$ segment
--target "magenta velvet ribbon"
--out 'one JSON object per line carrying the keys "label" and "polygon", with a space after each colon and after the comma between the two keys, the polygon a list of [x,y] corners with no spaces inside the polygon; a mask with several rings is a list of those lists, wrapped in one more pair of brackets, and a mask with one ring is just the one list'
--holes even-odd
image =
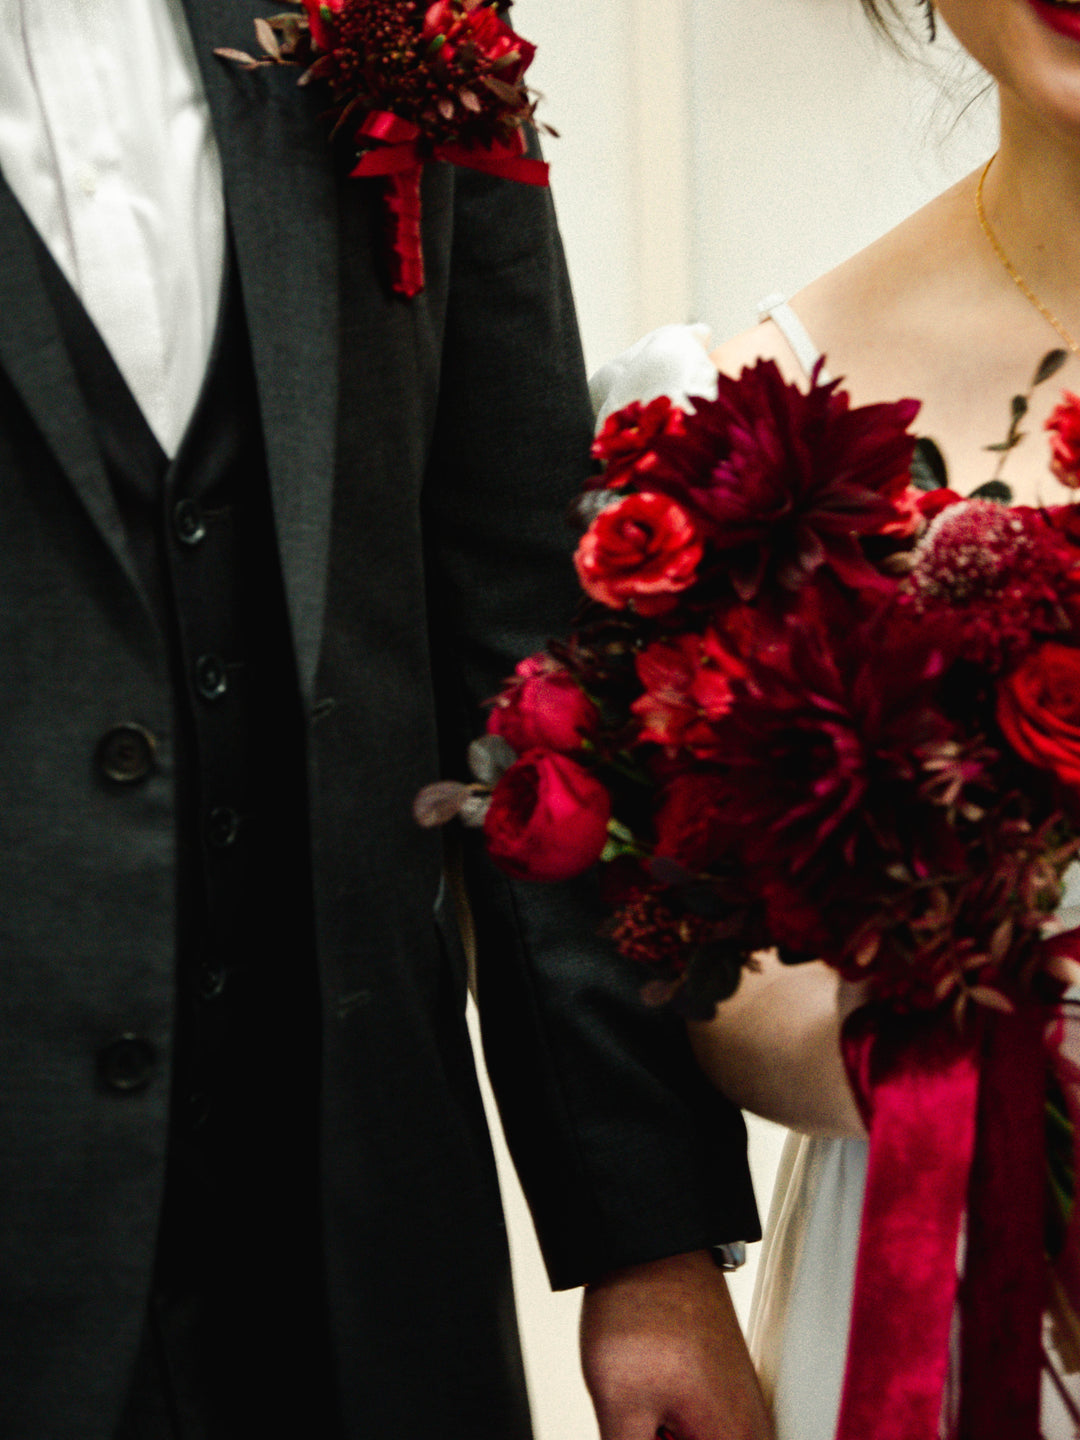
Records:
{"label": "magenta velvet ribbon", "polygon": [[[1048,1007],[1025,1000],[1009,1015],[972,1008],[961,1030],[947,1013],[899,1016],[872,1005],[849,1016],[842,1038],[845,1063],[870,1136],[867,1182],[856,1269],[849,1347],[836,1440],[936,1440],[942,1415],[954,1312],[959,1291],[962,1349],[958,1440],[1037,1440],[1044,1274],[1043,1251],[1045,1059],[1043,1036]],[[957,1276],[966,1214],[962,1287]]]}
{"label": "magenta velvet ribbon", "polygon": [[495,145],[482,149],[449,142],[428,147],[422,145],[422,133],[418,125],[388,112],[374,112],[366,118],[358,133],[362,138],[379,142],[378,147],[363,154],[351,172],[352,177],[385,177],[387,181],[387,204],[391,244],[393,289],[411,298],[422,290],[425,284],[422,242],[420,185],[424,163],[434,160],[533,185],[547,186],[550,178],[547,164],[524,155],[524,138],[519,129],[515,132],[517,144]]}

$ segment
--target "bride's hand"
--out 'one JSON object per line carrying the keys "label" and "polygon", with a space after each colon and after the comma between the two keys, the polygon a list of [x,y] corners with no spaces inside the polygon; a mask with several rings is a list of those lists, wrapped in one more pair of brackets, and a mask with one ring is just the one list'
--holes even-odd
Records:
{"label": "bride's hand", "polygon": [[863,1136],[865,1131],[846,1076],[840,1049],[840,1030],[846,1016],[865,1001],[865,985],[842,981],[836,971],[818,961],[790,966],[782,964],[774,952],[764,952],[757,971],[745,971],[736,994],[719,1006],[714,1019],[690,1024],[690,1039],[698,1062],[711,1081],[741,1107],[789,1127],[809,1133]]}

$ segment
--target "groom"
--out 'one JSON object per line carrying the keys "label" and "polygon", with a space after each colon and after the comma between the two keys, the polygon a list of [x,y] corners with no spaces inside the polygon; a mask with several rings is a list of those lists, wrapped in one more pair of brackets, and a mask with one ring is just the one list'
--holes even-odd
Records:
{"label": "groom", "polygon": [[[568,289],[546,192],[432,165],[423,179],[426,290],[407,302],[387,286],[380,182],[344,179],[327,142],[320,95],[283,68],[244,73],[214,57],[214,47],[247,43],[265,0],[6,0],[7,36],[0,63],[0,1088],[0,1438],[17,1440],[247,1440],[262,1433],[331,1440],[527,1440],[529,1427],[496,1182],[464,1023],[465,975],[434,840],[410,820],[413,793],[459,756],[499,678],[565,621],[572,603],[562,513],[587,464],[589,417]],[[585,1360],[606,1440],[651,1440],[660,1424],[691,1440],[764,1435],[759,1400],[711,1247],[755,1234],[740,1119],[696,1078],[673,1023],[645,1013],[596,943],[587,894],[512,888],[469,855],[490,1069],[555,1285],[589,1284],[583,1323]]]}

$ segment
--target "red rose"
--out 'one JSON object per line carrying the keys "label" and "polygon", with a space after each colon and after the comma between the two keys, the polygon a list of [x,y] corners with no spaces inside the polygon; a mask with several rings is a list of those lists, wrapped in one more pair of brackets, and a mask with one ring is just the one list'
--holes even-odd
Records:
{"label": "red rose", "polygon": [[654,849],[656,855],[676,860],[691,871],[702,871],[715,864],[725,850],[730,831],[724,817],[730,786],[717,776],[683,773],[676,776],[665,789],[655,817],[656,835]]}
{"label": "red rose", "polygon": [[566,752],[580,749],[582,739],[595,731],[599,718],[596,708],[572,675],[547,654],[541,653],[521,662],[516,668],[516,677],[497,698],[487,724],[488,733],[502,736],[519,754],[538,748]]}
{"label": "red rose", "polygon": [[1080,649],[1055,641],[1047,641],[1027,655],[1012,673],[999,682],[997,700],[997,720],[1006,738],[1018,756],[1040,768],[1051,771],[1066,786],[1080,788]]}
{"label": "red rose", "polygon": [[1080,396],[1065,390],[1062,400],[1049,417],[1045,427],[1051,434],[1051,471],[1061,484],[1071,489],[1080,488]]}
{"label": "red rose", "polygon": [[603,484],[609,487],[619,486],[635,475],[647,472],[654,458],[653,445],[657,438],[664,435],[678,435],[682,433],[684,413],[665,396],[659,396],[647,405],[635,401],[608,416],[592,447],[592,457],[605,463]]}
{"label": "red rose", "polygon": [[701,758],[715,753],[716,741],[713,723],[732,709],[731,681],[746,672],[741,662],[727,652],[714,632],[710,630],[701,635],[685,634],[649,644],[636,658],[636,670],[646,692],[630,706],[642,723],[640,741],[660,744],[671,750],[682,747]]}
{"label": "red rose", "polygon": [[335,19],[343,10],[348,0],[303,0],[308,19],[310,31],[313,42],[318,49],[328,53],[334,49],[337,39]]}
{"label": "red rose", "polygon": [[574,558],[581,586],[591,597],[616,610],[631,604],[642,615],[657,615],[673,607],[675,595],[693,584],[704,547],[692,520],[683,508],[665,496],[645,492],[627,495],[598,514],[580,542]]}
{"label": "red rose", "polygon": [[599,859],[606,843],[611,807],[609,792],[595,776],[567,756],[533,749],[503,773],[493,792],[483,827],[490,855],[502,869],[519,880],[560,881],[581,874]]}

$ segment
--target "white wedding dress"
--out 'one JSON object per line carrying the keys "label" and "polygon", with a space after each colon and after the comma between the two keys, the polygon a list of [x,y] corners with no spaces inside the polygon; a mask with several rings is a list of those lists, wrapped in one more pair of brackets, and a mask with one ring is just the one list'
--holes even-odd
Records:
{"label": "white wedding dress", "polygon": [[[776,1440],[834,1440],[843,1380],[869,1143],[855,1138],[828,1138],[791,1133],[785,1144],[767,1220],[748,1327],[748,1340],[775,1423]],[[598,427],[609,414],[636,399],[644,403],[663,394],[679,404],[696,395],[716,397],[716,372],[707,356],[708,327],[672,325],[653,332],[593,376],[591,389]],[[821,357],[802,324],[780,296],[769,296],[758,312],[778,325],[807,376]],[[1080,1440],[1080,1433],[1049,1380],[1044,1381],[1040,1433],[1044,1440]],[[1068,926],[1080,924],[1080,866],[1071,870],[1061,920]],[[1077,1375],[1066,1380],[1075,1402],[1080,1396]]]}

